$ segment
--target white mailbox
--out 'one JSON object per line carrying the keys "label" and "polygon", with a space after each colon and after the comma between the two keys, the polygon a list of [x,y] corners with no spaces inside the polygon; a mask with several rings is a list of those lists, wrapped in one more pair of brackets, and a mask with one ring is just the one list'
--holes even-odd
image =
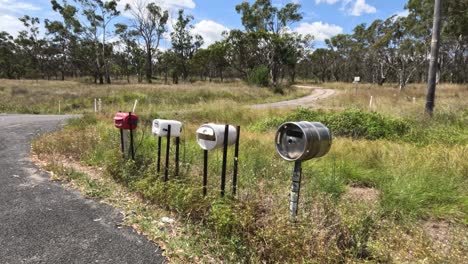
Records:
{"label": "white mailbox", "polygon": [[[211,150],[223,146],[224,142],[225,132],[225,125],[219,124],[208,123],[201,126],[197,129],[197,142],[203,150]],[[228,132],[228,145],[232,145],[236,142],[237,132],[234,126],[229,125]]]}
{"label": "white mailbox", "polygon": [[167,136],[168,132],[168,127],[170,124],[171,128],[171,131],[170,136],[173,137],[180,137],[182,129],[182,124],[180,121],[172,120],[158,119],[154,119],[153,122],[152,129],[152,133],[160,137],[162,137]]}
{"label": "white mailbox", "polygon": [[290,161],[302,161],[320,157],[326,154],[331,149],[332,137],[330,130],[320,122],[312,122],[302,121],[300,122],[287,122],[281,125],[278,129],[275,140],[276,148],[280,156],[284,159]]}

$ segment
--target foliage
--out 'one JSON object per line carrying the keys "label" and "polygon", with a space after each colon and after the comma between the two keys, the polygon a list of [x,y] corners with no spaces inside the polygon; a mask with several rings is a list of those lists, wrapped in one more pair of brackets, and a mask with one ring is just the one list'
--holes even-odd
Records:
{"label": "foliage", "polygon": [[410,127],[408,123],[400,119],[386,117],[376,112],[366,112],[358,110],[348,110],[340,112],[333,112],[315,111],[304,108],[299,108],[286,116],[281,118],[277,117],[259,121],[258,123],[254,124],[252,128],[257,131],[263,131],[267,129],[277,128],[278,126],[287,121],[314,121],[321,122],[331,129],[333,135],[356,138],[363,138],[372,140],[385,138],[390,139],[398,138],[408,133]]}
{"label": "foliage", "polygon": [[260,66],[256,68],[255,68],[249,73],[248,78],[248,83],[252,85],[262,86],[265,87],[269,85],[269,72],[268,67],[264,66]]}

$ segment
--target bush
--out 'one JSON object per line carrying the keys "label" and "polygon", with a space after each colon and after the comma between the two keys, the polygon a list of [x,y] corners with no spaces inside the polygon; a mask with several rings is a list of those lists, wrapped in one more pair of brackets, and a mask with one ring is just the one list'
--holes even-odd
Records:
{"label": "bush", "polygon": [[321,122],[332,130],[333,135],[338,136],[357,138],[363,138],[372,140],[379,139],[393,139],[397,137],[405,135],[409,130],[409,125],[405,120],[388,117],[378,113],[372,112],[366,112],[359,110],[347,110],[343,112],[331,112],[315,111],[304,108],[299,108],[283,118],[278,117],[268,118],[258,122],[250,128],[256,131],[263,131],[269,129],[278,127],[282,123],[288,121],[314,121]]}
{"label": "bush", "polygon": [[248,77],[247,82],[252,85],[262,86],[265,87],[269,85],[269,68],[263,65],[256,68],[251,72],[248,75]]}

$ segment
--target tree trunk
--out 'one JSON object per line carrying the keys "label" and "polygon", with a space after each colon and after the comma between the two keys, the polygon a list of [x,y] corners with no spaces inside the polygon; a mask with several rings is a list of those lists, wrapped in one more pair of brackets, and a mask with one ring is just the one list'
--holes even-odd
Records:
{"label": "tree trunk", "polygon": [[431,52],[430,63],[429,67],[427,88],[426,99],[425,111],[429,116],[433,116],[434,103],[435,99],[436,81],[437,62],[438,58],[439,49],[440,27],[441,0],[435,0],[433,25],[431,47]]}
{"label": "tree trunk", "polygon": [[151,46],[149,45],[148,44],[146,48],[147,50],[146,67],[146,78],[148,83],[152,83],[152,57]]}

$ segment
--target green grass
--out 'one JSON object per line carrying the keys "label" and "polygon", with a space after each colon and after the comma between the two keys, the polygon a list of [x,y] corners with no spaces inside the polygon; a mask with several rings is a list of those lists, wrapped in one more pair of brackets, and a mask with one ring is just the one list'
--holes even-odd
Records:
{"label": "green grass", "polygon": [[[179,235],[172,237],[158,231],[150,210],[133,204],[132,210],[138,212],[128,221],[165,244],[168,254],[174,262],[319,262],[418,262],[422,261],[460,263],[465,261],[468,217],[468,173],[467,118],[466,103],[463,99],[467,92],[465,88],[450,86],[438,99],[441,107],[456,102],[457,108],[437,110],[434,120],[423,119],[418,105],[406,100],[403,94],[392,95],[389,87],[366,87],[367,91],[384,97],[380,102],[397,102],[400,110],[389,112],[390,106],[382,107],[374,112],[368,111],[357,96],[328,99],[333,110],[251,110],[240,107],[250,90],[236,92],[237,100],[201,102],[191,101],[194,112],[167,112],[159,115],[150,107],[140,107],[141,122],[136,134],[136,161],[123,162],[119,150],[119,131],[112,126],[112,111],[100,115],[88,114],[81,119],[71,121],[64,130],[43,136],[33,144],[33,150],[42,158],[66,156],[86,164],[103,168],[104,184],[75,179],[88,195],[111,199],[115,183],[131,193],[137,193],[149,204],[175,215],[180,225]],[[322,121],[331,127],[336,136],[329,154],[322,158],[304,163],[300,210],[297,223],[293,226],[288,222],[288,197],[293,164],[280,159],[274,148],[273,139],[276,126],[282,122],[299,120]],[[207,121],[224,122],[242,125],[241,135],[238,197],[219,198],[221,150],[210,152],[208,198],[202,198],[202,152],[195,140],[194,132],[200,124]],[[181,145],[181,173],[177,178],[170,174],[170,181],[165,183],[155,169],[157,139],[150,134],[150,120],[156,116],[178,119],[185,122]],[[422,223],[428,220],[452,223],[450,241],[451,255],[434,248],[436,244]],[[352,187],[370,188],[378,193],[372,204],[349,198],[348,191]],[[232,174],[233,151],[231,147],[228,153],[228,175]],[[161,93],[161,102],[167,102],[177,95]],[[209,96],[224,98],[226,93],[222,89]],[[174,102],[184,109],[188,101]],[[340,110],[347,102],[354,107]],[[145,91],[140,91],[139,99],[145,97]],[[230,193],[230,176],[226,191]]]}

